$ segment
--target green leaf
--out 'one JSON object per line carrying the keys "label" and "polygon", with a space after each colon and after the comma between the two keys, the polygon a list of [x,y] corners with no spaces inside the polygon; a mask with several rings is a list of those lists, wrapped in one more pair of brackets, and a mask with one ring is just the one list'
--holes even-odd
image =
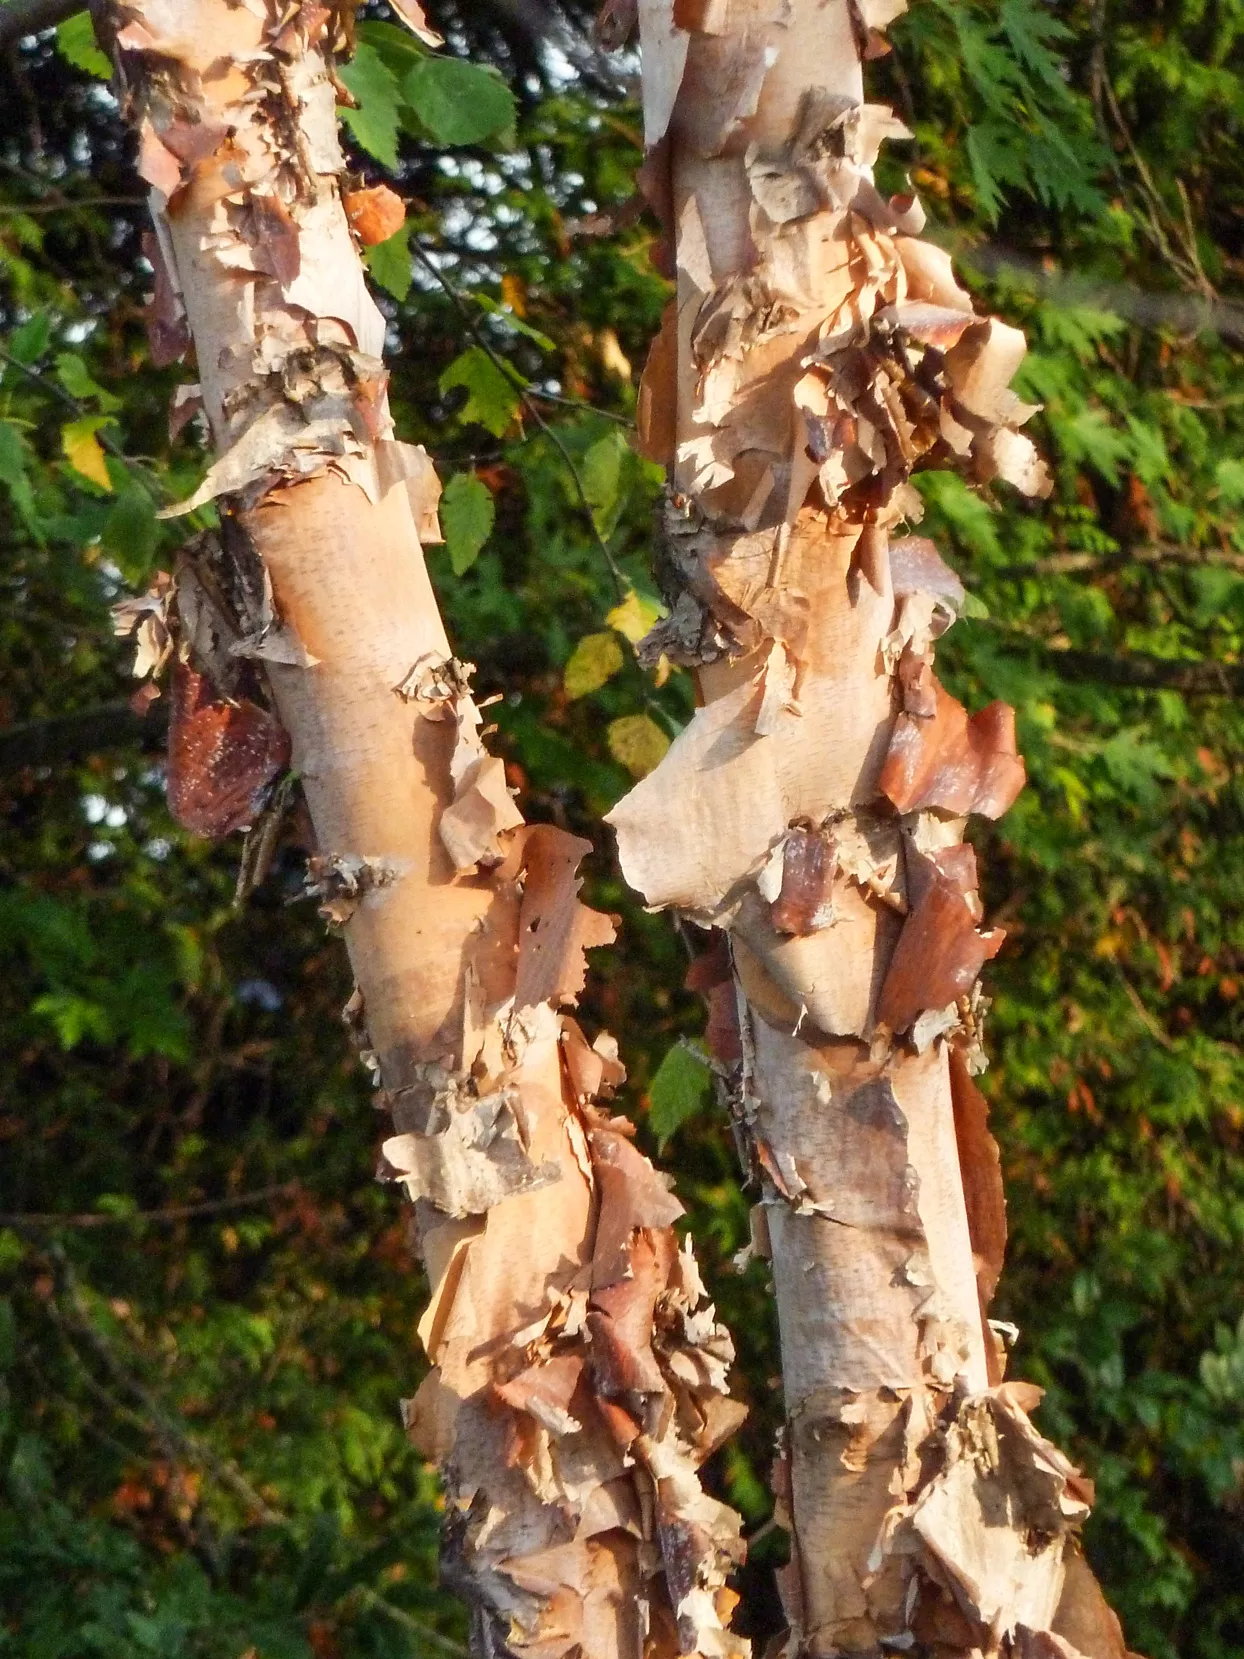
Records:
{"label": "green leaf", "polygon": [[113,68],[107,56],[100,50],[89,12],[83,10],[62,21],[56,29],[57,47],[62,57],[72,65],[97,78],[107,81],[111,79]]}
{"label": "green leaf", "polygon": [[98,1213],[118,1218],[128,1218],[138,1211],[138,1203],[132,1194],[105,1193],[96,1198],[94,1208]]}
{"label": "green leaf", "polygon": [[32,487],[26,472],[26,449],[21,435],[10,423],[0,420],[0,482],[5,485],[15,506],[36,539],[42,541],[42,530],[39,524]]}
{"label": "green leaf", "polygon": [[159,541],[159,526],[154,503],[140,486],[130,485],[121,491],[105,519],[101,537],[102,545],[112,554],[126,579],[133,584],[143,581],[149,573]]}
{"label": "green leaf", "polygon": [[578,642],[566,664],[563,680],[566,695],[572,700],[588,695],[601,687],[623,667],[624,659],[622,648],[615,633],[607,631],[587,635]]}
{"label": "green leaf", "polygon": [[410,225],[407,220],[393,236],[365,250],[364,259],[374,281],[400,303],[406,300],[412,284],[412,260],[409,247]]}
{"label": "green leaf", "polygon": [[56,359],[57,378],[68,393],[80,402],[95,402],[102,411],[111,412],[121,408],[121,400],[101,386],[93,379],[83,359],[74,353],[59,353]]}
{"label": "green leaf", "polygon": [[543,351],[553,352],[557,349],[556,344],[549,336],[534,328],[512,310],[484,294],[478,293],[471,296],[477,304],[491,316],[498,318],[513,331],[532,341]]}
{"label": "green leaf", "polygon": [[379,56],[400,82],[418,60],[426,55],[426,50],[408,30],[395,24],[376,20],[368,20],[357,23],[355,33],[357,43],[364,43]]}
{"label": "green leaf", "polygon": [[490,535],[495,517],[495,503],[487,486],[474,473],[460,473],[450,477],[441,497],[439,510],[442,529],[454,575],[462,576],[475,561]]}
{"label": "green leaf", "polygon": [[457,387],[464,387],[469,395],[459,411],[459,418],[466,423],[477,422],[497,437],[502,437],[511,424],[521,405],[519,386],[527,384],[518,375],[513,381],[480,346],[471,346],[450,363],[438,381],[440,391],[445,394]]}
{"label": "green leaf", "polygon": [[1214,470],[1214,480],[1221,499],[1227,507],[1237,507],[1244,502],[1244,460],[1228,457],[1219,461]]}
{"label": "green leaf", "polygon": [[662,1150],[678,1129],[701,1112],[708,1103],[711,1094],[712,1072],[703,1055],[685,1041],[679,1041],[668,1050],[654,1076],[648,1090],[649,1122]]}
{"label": "green leaf", "polygon": [[453,145],[475,144],[513,124],[517,107],[513,95],[497,72],[450,57],[427,56],[414,67],[403,84],[404,95],[424,126],[440,142]]}
{"label": "green leaf", "polygon": [[581,465],[581,477],[585,494],[592,508],[598,529],[607,536],[614,528],[621,509],[622,464],[630,449],[621,430],[614,430],[596,442],[587,450]]}
{"label": "green leaf", "polygon": [[45,312],[37,312],[17,328],[10,337],[7,348],[9,356],[22,366],[29,366],[37,362],[47,349],[51,339],[51,320]]}
{"label": "green leaf", "polygon": [[31,1013],[48,1020],[54,1028],[63,1049],[72,1050],[88,1037],[107,1043],[113,1036],[113,1025],[106,1010],[99,1004],[71,992],[49,992],[37,998],[31,1005]]}
{"label": "green leaf", "polygon": [[397,168],[397,138],[399,127],[399,92],[397,79],[376,50],[365,41],[359,41],[353,59],[338,70],[341,79],[357,103],[358,108],[342,110],[342,118],[359,145],[388,168]]}

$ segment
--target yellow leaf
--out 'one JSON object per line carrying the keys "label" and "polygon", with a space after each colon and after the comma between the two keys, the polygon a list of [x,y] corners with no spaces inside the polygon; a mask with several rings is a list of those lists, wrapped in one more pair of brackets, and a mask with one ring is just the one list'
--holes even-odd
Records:
{"label": "yellow leaf", "polygon": [[632,588],[623,601],[609,612],[606,618],[609,627],[621,634],[633,644],[637,644],[664,613],[663,609],[656,601],[640,595]]}
{"label": "yellow leaf", "polygon": [[615,635],[609,631],[587,635],[579,641],[566,665],[564,673],[564,688],[568,697],[574,699],[587,695],[603,686],[623,665],[624,659],[622,649]]}
{"label": "yellow leaf", "polygon": [[610,328],[604,328],[596,337],[603,365],[625,383],[631,383],[633,376],[633,367],[623,350],[615,332]]}
{"label": "yellow leaf", "polygon": [[86,416],[64,426],[62,430],[62,444],[64,453],[71,466],[84,477],[104,490],[111,491],[112,485],[107,468],[105,455],[96,434],[103,421],[100,416]]}
{"label": "yellow leaf", "polygon": [[520,318],[526,316],[526,289],[522,278],[515,273],[507,272],[502,275],[501,285],[502,301]]}
{"label": "yellow leaf", "polygon": [[607,729],[608,746],[613,756],[637,778],[643,778],[657,766],[670,746],[670,739],[648,715],[632,715],[614,720]]}

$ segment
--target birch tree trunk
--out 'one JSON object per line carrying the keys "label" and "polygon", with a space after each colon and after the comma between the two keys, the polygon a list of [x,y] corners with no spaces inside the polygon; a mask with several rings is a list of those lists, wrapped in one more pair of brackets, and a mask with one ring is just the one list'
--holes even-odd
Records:
{"label": "birch tree trunk", "polygon": [[1019,331],[976,315],[944,252],[919,239],[924,217],[914,198],[882,198],[871,175],[881,141],[905,133],[888,109],[863,103],[862,60],[887,49],[878,31],[903,7],[896,0],[640,0],[647,191],[664,223],[676,293],[644,374],[640,445],[671,474],[657,564],[672,610],[640,649],[695,668],[702,706],[662,762],[612,812],[624,873],[648,902],[725,932],[729,947],[696,964],[750,1175],[760,1188],[753,1242],[771,1261],[780,1321],[788,1429],[777,1499],[793,1538],[782,1586],[794,1650],[819,1655],[905,1651],[1121,1655],[1123,1640],[1075,1541],[1092,1499],[1089,1484],[1027,1418],[1041,1391],[1003,1379],[1005,1348],[985,1318],[1006,1238],[999,1160],[973,1074],[982,1069],[980,970],[1004,936],[982,927],[974,853],[961,839],[967,814],[1001,815],[1025,782],[1011,709],[997,703],[971,716],[936,681],[933,642],[954,621],[965,591],[929,541],[897,532],[921,515],[913,468],[955,464],[980,484],[999,477],[1031,495],[1048,489],[1044,467],[1018,428],[1031,413],[1007,388],[1025,348]]}
{"label": "birch tree trunk", "polygon": [[[152,343],[166,361],[192,342],[202,383],[175,406],[206,408],[218,457],[187,507],[218,498],[223,536],[197,540],[139,622],[150,656],[174,654],[170,799],[184,821],[213,834],[255,822],[274,775],[291,751],[318,839],[310,886],[344,934],[358,987],[346,1012],[394,1119],[381,1171],[408,1189],[433,1294],[419,1331],[435,1367],[405,1412],[416,1445],[442,1465],[447,1499],[444,1569],[472,1609],[477,1650],[619,1659],[669,1652],[729,1653],[727,1572],[738,1552],[738,1519],[701,1491],[695,1469],[740,1419],[724,1385],[732,1349],[671,1226],[681,1207],[603,1103],[624,1074],[607,1034],[590,1043],[567,1012],[585,983],[585,949],[611,939],[612,924],[579,902],[576,869],[588,845],[551,826],[523,826],[499,761],[484,750],[466,667],[450,653],[420,547],[437,538],[438,483],[425,453],[395,440],[385,394],[384,321],[368,293],[342,198],[332,62],[348,45],[351,9],[261,0],[131,0],[99,12],[155,218]],[[407,0],[397,9],[421,29],[421,13]]]}

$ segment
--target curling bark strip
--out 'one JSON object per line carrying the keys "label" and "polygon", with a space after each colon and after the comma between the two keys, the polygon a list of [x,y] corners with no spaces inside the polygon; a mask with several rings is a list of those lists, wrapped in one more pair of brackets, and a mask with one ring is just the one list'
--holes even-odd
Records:
{"label": "curling bark strip", "polygon": [[[175,400],[175,419],[202,402],[217,456],[188,506],[219,499],[223,534],[197,540],[152,594],[123,608],[122,627],[137,630],[142,670],[173,662],[170,798],[183,819],[210,834],[255,825],[290,747],[318,840],[308,885],[345,937],[358,987],[345,1013],[394,1118],[381,1173],[406,1185],[433,1293],[419,1331],[435,1367],[405,1412],[416,1445],[441,1463],[447,1494],[446,1575],[472,1606],[478,1651],[620,1659],[655,1653],[729,1654],[727,1572],[739,1552],[737,1517],[702,1492],[695,1469],[742,1416],[725,1391],[732,1348],[672,1227],[682,1208],[603,1104],[624,1075],[611,1037],[589,1042],[567,1012],[584,985],[586,948],[612,939],[612,923],[579,903],[577,868],[588,844],[550,826],[525,826],[482,736],[467,668],[451,655],[420,550],[436,538],[439,486],[426,453],[394,439],[382,362],[386,325],[367,290],[341,191],[333,60],[350,45],[351,9],[250,0],[133,0],[98,13],[152,199],[153,347],[167,361],[193,343],[202,384]],[[393,202],[368,199],[359,208],[393,218]]]}
{"label": "curling bark strip", "polygon": [[921,516],[913,469],[953,463],[980,483],[999,477],[1029,494],[1048,489],[1044,467],[1019,427],[1032,412],[1007,388],[1025,348],[1019,331],[975,314],[946,254],[920,239],[924,216],[914,198],[882,198],[871,172],[883,139],[905,135],[890,110],[863,102],[862,60],[887,49],[879,31],[903,8],[892,0],[639,0],[647,155],[642,182],[666,229],[665,256],[678,285],[640,388],[640,446],[670,472],[657,567],[671,609],[640,649],[695,669],[702,705],[661,763],[612,812],[624,873],[652,907],[672,907],[729,941],[695,965],[747,1167],[762,1195],[753,1215],[754,1248],[771,1259],[781,1330],[788,1433],[776,1493],[794,1545],[782,1585],[794,1650],[820,1655],[908,1651],[1120,1655],[1121,1637],[1075,1541],[1090,1502],[1089,1484],[1027,1419],[1039,1390],[1003,1380],[1004,1348],[985,1318],[1006,1238],[999,1161],[973,1075],[982,1068],[980,970],[1004,936],[983,927],[974,855],[961,838],[967,813],[1000,816],[1024,784],[1011,709],[997,703],[970,716],[934,676],[934,641],[956,618],[965,590],[928,540],[895,532]]}

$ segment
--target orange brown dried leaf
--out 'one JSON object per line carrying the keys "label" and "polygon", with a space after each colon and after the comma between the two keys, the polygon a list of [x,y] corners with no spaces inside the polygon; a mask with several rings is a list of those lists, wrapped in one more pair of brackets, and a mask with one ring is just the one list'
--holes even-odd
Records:
{"label": "orange brown dried leaf", "polygon": [[386,185],[382,184],[344,193],[343,204],[351,226],[364,246],[372,246],[388,240],[400,230],[405,222],[406,212],[402,198]]}

